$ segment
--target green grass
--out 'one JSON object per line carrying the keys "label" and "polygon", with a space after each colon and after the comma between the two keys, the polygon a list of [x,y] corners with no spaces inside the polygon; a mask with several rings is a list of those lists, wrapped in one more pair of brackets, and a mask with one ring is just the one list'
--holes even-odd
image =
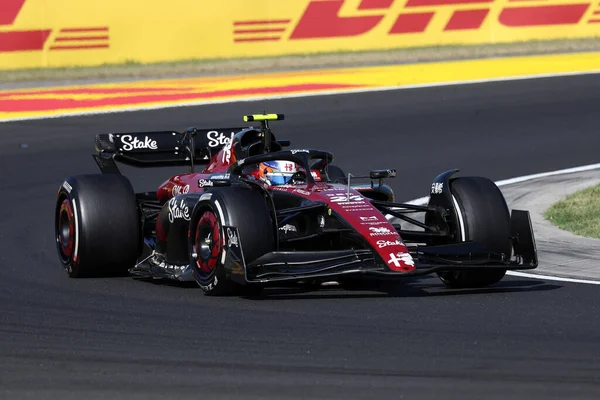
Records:
{"label": "green grass", "polygon": [[600,238],[600,185],[578,191],[568,196],[564,199],[554,204],[546,211],[545,216],[550,222],[562,229],[573,233],[577,235],[595,238]]}

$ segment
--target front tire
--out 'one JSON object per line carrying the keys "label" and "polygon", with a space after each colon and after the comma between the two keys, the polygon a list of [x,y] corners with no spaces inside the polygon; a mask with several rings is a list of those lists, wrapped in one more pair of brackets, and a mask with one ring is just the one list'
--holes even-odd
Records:
{"label": "front tire", "polygon": [[59,259],[68,275],[73,278],[105,275],[123,275],[134,265],[139,253],[141,238],[139,217],[136,199],[131,184],[125,177],[115,174],[93,174],[69,177],[59,188],[55,209],[55,236]]}
{"label": "front tire", "polygon": [[[503,253],[510,258],[512,248],[510,228],[510,213],[503,194],[494,182],[486,178],[480,177],[462,177],[452,180],[450,184],[455,208],[458,214],[458,241],[464,241],[471,240],[487,246],[492,252]],[[485,287],[499,282],[506,274],[507,269],[490,268],[482,267],[481,269],[456,271],[445,271],[437,274],[443,283],[452,288],[472,288]]]}
{"label": "front tire", "polygon": [[193,234],[191,238],[192,259],[195,279],[205,294],[214,296],[229,295],[237,293],[255,295],[259,295],[261,287],[255,284],[250,284],[243,287],[232,281],[228,274],[224,263],[229,239],[225,226],[236,227],[239,237],[239,243],[245,263],[249,264],[264,254],[275,250],[275,227],[268,204],[269,198],[266,192],[262,193],[257,188],[236,185],[207,191],[208,199],[202,200],[196,205],[191,223]]}

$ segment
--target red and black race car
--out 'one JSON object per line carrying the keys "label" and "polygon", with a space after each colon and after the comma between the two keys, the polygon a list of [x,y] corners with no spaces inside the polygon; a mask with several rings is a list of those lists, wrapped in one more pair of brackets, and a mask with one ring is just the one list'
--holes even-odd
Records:
{"label": "red and black race car", "polygon": [[[537,268],[537,254],[528,210],[509,210],[501,192],[493,182],[483,177],[453,177],[457,170],[442,172],[431,184],[428,205],[395,204],[393,190],[383,181],[396,175],[395,170],[375,170],[362,177],[347,175],[333,162],[332,152],[314,149],[283,149],[291,146],[288,141],[276,140],[268,121],[284,119],[282,114],[245,115],[246,122],[260,121],[260,126],[217,129],[188,129],[183,132],[114,133],[97,135],[95,159],[102,174],[71,176],[59,188],[55,212],[55,229],[59,259],[70,277],[123,272],[144,277],[196,281],[206,294],[230,294],[244,287],[251,290],[284,283],[336,281],[355,284],[369,278],[393,279],[435,273],[450,287],[485,287],[503,279],[507,270]],[[135,193],[128,179],[121,174],[116,162],[138,167],[189,166],[189,172],[171,177],[153,193]],[[359,179],[370,179],[370,184],[352,184]],[[193,171],[198,163],[206,166],[199,172]]]}

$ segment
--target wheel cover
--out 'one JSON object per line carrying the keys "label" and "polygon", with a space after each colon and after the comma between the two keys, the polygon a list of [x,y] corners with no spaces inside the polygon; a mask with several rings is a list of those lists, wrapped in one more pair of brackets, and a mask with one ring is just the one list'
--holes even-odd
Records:
{"label": "wheel cover", "polygon": [[73,209],[69,199],[64,199],[61,204],[59,209],[56,230],[56,239],[60,257],[62,262],[66,264],[72,259],[74,247],[75,235],[75,227]]}
{"label": "wheel cover", "polygon": [[206,211],[201,216],[197,225],[195,244],[197,255],[196,265],[199,272],[203,275],[209,275],[213,273],[218,265],[219,257],[222,248],[221,229],[217,216],[212,211]]}

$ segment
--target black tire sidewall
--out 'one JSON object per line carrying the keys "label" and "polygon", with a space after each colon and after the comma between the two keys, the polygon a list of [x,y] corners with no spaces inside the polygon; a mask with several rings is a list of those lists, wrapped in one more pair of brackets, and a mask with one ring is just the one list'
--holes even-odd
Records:
{"label": "black tire sidewall", "polygon": [[63,183],[60,188],[57,196],[55,224],[55,236],[59,235],[57,231],[58,213],[63,198],[67,198],[71,205],[77,222],[75,230],[75,235],[78,242],[77,251],[77,263],[72,259],[63,265],[71,277],[77,277],[112,274],[122,275],[128,269],[133,267],[141,249],[141,236],[140,217],[133,189],[129,181],[124,176],[113,174],[93,174],[70,177],[66,181],[71,188],[69,192]]}
{"label": "black tire sidewall", "polygon": [[[487,247],[492,253],[504,253],[506,257],[511,258],[512,244],[510,238],[510,212],[504,197],[502,193],[495,183],[484,177],[463,177],[451,180],[451,187],[454,205],[457,215],[457,228],[459,235],[456,242],[467,241],[474,241]],[[506,269],[493,268],[482,266],[481,268],[470,270],[449,271],[439,272],[438,276],[448,286],[455,288],[472,288],[489,286],[501,280],[506,273]]]}

